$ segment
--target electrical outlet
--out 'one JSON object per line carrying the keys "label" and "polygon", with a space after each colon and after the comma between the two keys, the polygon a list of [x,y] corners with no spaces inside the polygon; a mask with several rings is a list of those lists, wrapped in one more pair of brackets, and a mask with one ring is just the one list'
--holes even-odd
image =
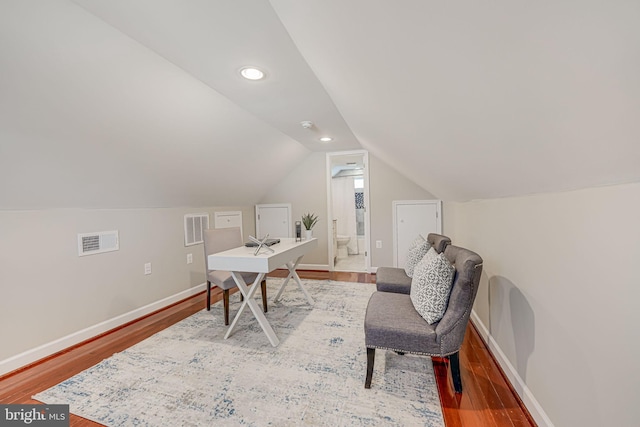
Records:
{"label": "electrical outlet", "polygon": [[192,253],[188,253],[190,254],[187,254],[187,264],[192,264],[193,262],[193,257]]}
{"label": "electrical outlet", "polygon": [[382,242],[381,240],[377,240],[376,243],[376,248],[378,249],[382,248]]}
{"label": "electrical outlet", "polygon": [[152,272],[152,264],[150,263],[145,263],[144,268],[144,274],[146,275],[150,275]]}

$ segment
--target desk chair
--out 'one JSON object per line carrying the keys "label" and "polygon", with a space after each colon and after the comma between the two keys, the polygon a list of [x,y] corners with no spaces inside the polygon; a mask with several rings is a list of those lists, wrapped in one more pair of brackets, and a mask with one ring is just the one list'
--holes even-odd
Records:
{"label": "desk chair", "polygon": [[[243,246],[241,231],[239,227],[231,227],[233,228],[211,229],[204,230],[204,239],[205,267],[207,264],[208,255]],[[225,325],[229,325],[229,291],[237,286],[230,271],[210,270],[206,266],[207,270],[207,310],[210,311],[211,305],[211,288],[212,284],[223,290],[224,317]],[[267,312],[266,280],[262,280],[261,285],[263,312]],[[258,275],[257,273],[241,272],[241,275],[247,284],[252,284]]]}

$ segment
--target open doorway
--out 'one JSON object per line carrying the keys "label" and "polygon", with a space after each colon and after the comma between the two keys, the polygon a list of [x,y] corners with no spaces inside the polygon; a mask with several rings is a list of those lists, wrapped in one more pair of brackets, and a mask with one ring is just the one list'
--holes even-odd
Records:
{"label": "open doorway", "polygon": [[328,248],[329,270],[337,271],[370,272],[369,213],[369,191],[368,152],[364,150],[347,151],[327,153],[327,201],[329,222],[328,227]]}

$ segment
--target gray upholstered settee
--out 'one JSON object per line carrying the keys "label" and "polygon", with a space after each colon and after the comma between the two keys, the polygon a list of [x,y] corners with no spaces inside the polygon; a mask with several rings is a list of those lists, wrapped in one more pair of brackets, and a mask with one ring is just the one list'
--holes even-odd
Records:
{"label": "gray upholstered settee", "polygon": [[427,323],[415,309],[409,295],[401,293],[383,292],[378,291],[373,293],[367,305],[364,325],[365,333],[365,344],[367,351],[367,370],[365,387],[370,389],[376,348],[405,353],[444,357],[448,355],[453,382],[456,392],[462,392],[462,386],[458,353],[462,344],[471,311],[477,292],[482,270],[482,258],[475,252],[449,244],[443,254],[455,268],[454,278],[446,310],[441,320],[431,325]]}
{"label": "gray upholstered settee", "polygon": [[[408,294],[410,293],[411,283],[412,278],[407,275],[404,268],[390,267],[379,267],[376,272],[376,286],[378,291]],[[442,253],[451,242],[450,238],[439,234],[431,233],[427,235],[427,240],[437,253]]]}

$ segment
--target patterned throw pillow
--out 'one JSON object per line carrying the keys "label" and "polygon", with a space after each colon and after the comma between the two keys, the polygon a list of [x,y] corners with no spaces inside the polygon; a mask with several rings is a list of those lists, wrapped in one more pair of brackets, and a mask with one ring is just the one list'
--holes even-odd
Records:
{"label": "patterned throw pillow", "polygon": [[427,253],[431,245],[425,240],[424,242],[420,243],[415,247],[408,252],[406,261],[405,266],[405,272],[408,277],[413,277],[414,269],[417,265]]}
{"label": "patterned throw pillow", "polygon": [[417,236],[411,244],[409,245],[408,250],[408,251],[413,249],[419,245],[425,242],[427,240],[420,234],[417,235]]}
{"label": "patterned throw pillow", "polygon": [[440,320],[446,310],[453,281],[455,269],[449,262],[443,254],[438,254],[430,260],[426,257],[416,266],[412,280],[410,294],[411,300],[416,310],[430,325]]}
{"label": "patterned throw pillow", "polygon": [[[438,253],[433,246],[431,246],[423,258],[423,260],[425,260],[428,262],[432,261],[432,260],[438,256]],[[414,275],[415,273],[415,268],[414,270]]]}

